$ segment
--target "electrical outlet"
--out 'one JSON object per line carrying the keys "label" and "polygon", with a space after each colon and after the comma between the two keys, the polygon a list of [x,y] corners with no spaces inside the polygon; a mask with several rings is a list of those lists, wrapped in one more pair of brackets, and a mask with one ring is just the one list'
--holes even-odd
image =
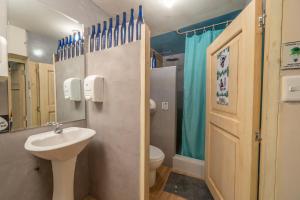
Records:
{"label": "electrical outlet", "polygon": [[162,102],[162,110],[168,110],[169,109],[168,102]]}

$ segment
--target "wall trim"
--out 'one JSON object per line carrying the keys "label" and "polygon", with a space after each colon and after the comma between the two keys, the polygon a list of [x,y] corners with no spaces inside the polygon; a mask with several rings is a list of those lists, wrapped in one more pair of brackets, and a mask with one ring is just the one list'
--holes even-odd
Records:
{"label": "wall trim", "polygon": [[150,139],[150,106],[149,104],[150,94],[150,38],[151,32],[148,26],[144,25],[142,28],[141,49],[140,60],[140,70],[141,68],[140,75],[140,108],[140,153],[139,180],[140,184],[139,193],[139,200],[149,200],[150,195],[149,192],[149,174],[150,170],[149,167],[150,157],[149,153]]}
{"label": "wall trim", "polygon": [[266,0],[266,17],[265,42],[263,82],[262,105],[262,125],[261,129],[262,137],[260,157],[259,191],[259,200],[276,200],[276,173],[277,155],[278,129],[280,94],[280,70],[282,31],[283,0]]}

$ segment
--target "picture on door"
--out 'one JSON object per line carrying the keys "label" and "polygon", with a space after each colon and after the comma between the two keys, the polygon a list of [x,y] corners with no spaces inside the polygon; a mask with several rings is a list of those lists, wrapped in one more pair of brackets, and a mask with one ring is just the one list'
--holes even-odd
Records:
{"label": "picture on door", "polygon": [[229,63],[230,51],[229,47],[228,47],[223,50],[217,55],[217,78],[216,83],[217,91],[216,95],[217,99],[217,104],[224,105],[228,105],[229,103],[229,92],[228,88],[229,80]]}

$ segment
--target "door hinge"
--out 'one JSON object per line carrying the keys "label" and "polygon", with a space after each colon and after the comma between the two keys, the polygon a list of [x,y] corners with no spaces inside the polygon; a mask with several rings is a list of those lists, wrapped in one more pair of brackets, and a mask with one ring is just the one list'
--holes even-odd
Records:
{"label": "door hinge", "polygon": [[263,15],[258,18],[258,24],[259,28],[265,28],[266,20],[266,15],[264,11]]}
{"label": "door hinge", "polygon": [[256,130],[255,137],[255,141],[260,142],[262,141],[262,137],[261,132],[259,129],[257,132]]}

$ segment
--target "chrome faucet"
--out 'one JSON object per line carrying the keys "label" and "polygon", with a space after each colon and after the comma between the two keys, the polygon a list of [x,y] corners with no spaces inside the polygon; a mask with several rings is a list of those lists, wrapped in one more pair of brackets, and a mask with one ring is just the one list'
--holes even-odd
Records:
{"label": "chrome faucet", "polygon": [[48,122],[47,125],[55,128],[53,130],[56,134],[60,134],[63,133],[63,129],[62,126],[63,124],[55,122]]}

